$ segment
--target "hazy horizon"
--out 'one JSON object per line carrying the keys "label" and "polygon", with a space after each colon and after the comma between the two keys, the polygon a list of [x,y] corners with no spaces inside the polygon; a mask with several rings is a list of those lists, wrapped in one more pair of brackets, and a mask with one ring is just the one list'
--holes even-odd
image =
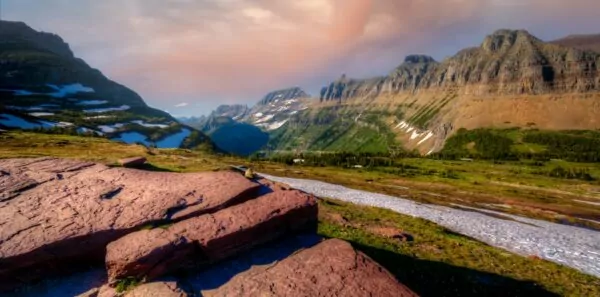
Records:
{"label": "hazy horizon", "polygon": [[407,54],[426,54],[440,60],[455,53],[462,48],[479,45],[485,36],[500,28],[525,29],[543,40],[551,40],[571,34],[599,33],[600,19],[594,16],[600,9],[600,1],[590,0],[527,0],[517,1],[487,0],[309,0],[287,2],[272,0],[109,0],[102,1],[80,0],[76,2],[64,0],[41,1],[37,0],[3,0],[2,17],[6,20],[25,22],[37,30],[58,34],[69,43],[75,54],[112,79],[131,88],[140,94],[149,105],[168,111],[175,116],[197,116],[208,113],[220,104],[254,104],[272,90],[298,86],[315,96],[320,88],[344,73],[354,78],[384,75],[400,64]]}

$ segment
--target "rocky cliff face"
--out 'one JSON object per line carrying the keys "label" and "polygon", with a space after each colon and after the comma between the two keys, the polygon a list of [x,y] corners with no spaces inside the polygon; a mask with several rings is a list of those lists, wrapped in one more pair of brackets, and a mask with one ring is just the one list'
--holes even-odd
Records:
{"label": "rocky cliff face", "polygon": [[378,95],[384,93],[396,93],[429,89],[459,89],[461,93],[480,94],[537,94],[600,91],[600,74],[597,67],[600,63],[600,54],[543,42],[526,31],[499,30],[485,38],[480,47],[462,50],[454,56],[439,63],[427,56],[410,56],[397,68],[386,77],[366,80],[349,80],[345,76],[322,90],[321,101],[337,100]]}
{"label": "rocky cliff face", "polygon": [[[294,150],[300,142],[306,150],[342,150],[354,148],[351,144],[362,141],[361,149],[367,147],[373,150],[384,152],[399,145],[408,150],[417,150],[424,155],[440,150],[444,145],[446,139],[461,128],[472,129],[486,127],[535,127],[539,129],[571,130],[600,128],[597,113],[600,107],[600,53],[587,50],[594,41],[594,36],[579,37],[565,41],[546,43],[523,30],[499,30],[485,37],[480,46],[461,50],[455,55],[442,61],[437,61],[426,55],[411,55],[406,57],[404,62],[385,76],[366,79],[351,79],[344,76],[321,89],[320,104],[313,104],[299,116],[292,119],[272,140],[270,144],[275,150]],[[383,136],[378,138],[369,138],[370,134]]]}

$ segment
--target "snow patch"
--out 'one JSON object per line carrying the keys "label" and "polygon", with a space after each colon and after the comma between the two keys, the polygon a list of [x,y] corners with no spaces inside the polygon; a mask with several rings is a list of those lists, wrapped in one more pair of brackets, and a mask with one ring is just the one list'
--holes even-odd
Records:
{"label": "snow patch", "polygon": [[94,105],[100,105],[108,103],[108,101],[104,100],[83,100],[85,101],[80,101],[75,105],[87,105],[85,106]]}
{"label": "snow patch", "polygon": [[419,141],[417,145],[419,145],[423,143],[435,135],[430,131],[421,141]]}
{"label": "snow patch", "polygon": [[102,125],[98,126],[98,129],[105,133],[112,133],[116,131],[118,129],[123,127],[125,125],[122,123],[115,123],[117,124],[109,125]]}
{"label": "snow patch", "polygon": [[25,111],[39,111],[44,110],[44,107],[40,106],[23,107],[17,106],[6,106],[7,109]]}
{"label": "snow patch", "polygon": [[57,92],[47,93],[47,95],[57,98],[63,98],[67,95],[71,94],[84,93],[92,93],[96,91],[92,88],[83,86],[83,85],[79,83],[74,83],[76,84],[72,84],[59,86],[52,84],[47,84],[47,86],[55,90]]}
{"label": "snow patch", "polygon": [[169,127],[169,125],[163,124],[155,124],[147,123],[141,120],[134,120],[136,121],[132,121],[132,123],[140,125],[145,127],[156,128],[161,128],[161,129]]}
{"label": "snow patch", "polygon": [[275,130],[281,128],[284,124],[288,122],[288,119],[278,122],[276,122],[266,126],[266,129],[269,131]]}
{"label": "snow patch", "polygon": [[50,128],[56,125],[54,123],[42,121],[36,122],[29,121],[17,116],[9,114],[0,114],[0,124],[1,124],[7,127],[25,129],[33,129],[42,127],[43,128]]}
{"label": "snow patch", "polygon": [[263,113],[260,112],[253,115],[258,118],[259,118],[263,116]]}
{"label": "snow patch", "polygon": [[410,139],[413,140],[414,140],[422,135],[423,134],[418,133],[417,131],[413,131],[411,136]]}
{"label": "snow patch", "polygon": [[124,111],[130,109],[130,106],[126,105],[121,105],[123,106],[117,107],[102,108],[94,109],[84,110],[84,112],[89,113],[101,113],[113,111]]}
{"label": "snow patch", "polygon": [[[191,134],[191,130],[184,128],[177,133],[168,136],[163,139],[158,141],[155,143],[158,148],[179,148],[184,140]],[[130,144],[139,142],[144,144],[148,146],[151,145],[151,141],[148,140],[148,137],[138,132],[133,131],[131,132],[125,132],[121,133],[118,137],[113,138],[113,140],[123,141]]]}
{"label": "snow patch", "polygon": [[69,122],[59,122],[55,125],[58,127],[67,128],[65,127],[70,127],[74,126],[74,124]]}
{"label": "snow patch", "polygon": [[259,119],[255,121],[255,124],[263,123],[268,121],[274,118],[275,115],[265,115],[264,117]]}
{"label": "snow patch", "polygon": [[50,116],[56,115],[54,113],[48,112],[35,112],[33,113],[29,113],[29,115],[37,117]]}
{"label": "snow patch", "polygon": [[86,117],[84,118],[85,120],[100,119],[114,118],[116,116],[106,115],[98,115],[100,116],[96,116]]}
{"label": "snow patch", "polygon": [[355,122],[359,122],[358,121],[362,115],[362,112],[360,113],[359,114],[354,120]]}

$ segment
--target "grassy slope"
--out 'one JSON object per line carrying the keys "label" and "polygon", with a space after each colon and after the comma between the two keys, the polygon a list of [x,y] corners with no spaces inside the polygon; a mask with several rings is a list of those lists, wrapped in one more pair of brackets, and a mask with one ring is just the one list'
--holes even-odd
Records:
{"label": "grassy slope", "polygon": [[300,148],[310,151],[348,151],[361,152],[384,153],[388,152],[388,148],[396,145],[393,135],[383,120],[386,116],[380,111],[370,111],[360,112],[354,109],[346,110],[337,110],[333,108],[323,108],[312,113],[303,113],[297,117],[307,122],[288,124],[281,129],[273,132],[271,136],[270,145],[273,149],[281,151],[288,151]]}
{"label": "grassy slope", "polygon": [[[540,259],[521,257],[456,234],[427,221],[380,209],[355,206],[329,200],[320,203],[320,217],[319,232],[322,236],[341,238],[349,241],[390,270],[400,280],[424,296],[463,296],[524,295],[529,296],[552,293],[568,296],[596,296],[600,294],[600,280]],[[152,164],[146,169],[183,172],[219,170],[230,164],[249,164],[241,159],[214,155],[198,151],[174,150],[149,150],[140,146],[115,143],[104,139],[16,132],[0,134],[0,158],[51,156],[86,159],[112,164],[120,158],[132,156],[146,156]],[[415,199],[436,200],[424,192],[459,190],[465,181],[426,176],[406,177],[402,178],[375,171],[362,172],[332,168],[300,168],[284,169],[281,165],[264,163],[254,165],[268,171],[284,175],[294,175],[332,181],[356,187],[394,194],[401,194],[399,188],[381,186],[386,183],[414,186]],[[396,227],[414,236],[414,242],[401,243],[383,236],[376,230]],[[469,173],[476,177],[479,171],[490,171],[487,163],[454,163],[443,166],[468,166],[469,170],[480,169]],[[442,161],[416,159],[407,161],[414,165],[427,162],[425,166],[442,166]],[[364,181],[371,178],[377,181],[371,183]],[[497,174],[501,176],[503,171],[499,170]]]}

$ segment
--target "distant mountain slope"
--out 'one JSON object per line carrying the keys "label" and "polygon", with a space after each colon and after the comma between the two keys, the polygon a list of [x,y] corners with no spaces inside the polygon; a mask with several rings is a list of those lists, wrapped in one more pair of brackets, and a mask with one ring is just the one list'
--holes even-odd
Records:
{"label": "distant mountain slope", "polygon": [[589,50],[593,51],[600,52],[600,34],[589,34],[587,35],[570,35],[566,37],[557,40],[551,41],[551,43],[563,46],[577,48],[583,50]]}
{"label": "distant mountain slope", "polygon": [[[276,150],[302,149],[317,150],[345,149],[385,151],[394,150],[400,146],[408,150],[415,149],[424,154],[439,151],[447,139],[460,128],[473,129],[484,127],[522,127],[559,130],[564,129],[600,129],[600,73],[597,66],[600,62],[600,53],[544,42],[523,30],[498,30],[485,38],[479,47],[468,48],[441,62],[424,55],[409,55],[402,64],[385,76],[366,79],[349,79],[345,75],[323,88],[317,104],[311,104],[310,109],[293,116],[285,126],[275,132],[277,137],[272,137],[269,147]],[[356,137],[355,135],[380,135],[374,142],[367,137]],[[363,141],[362,145],[356,146],[356,141]]]}
{"label": "distant mountain slope", "polygon": [[310,96],[300,88],[296,87],[274,91],[269,93],[253,107],[247,115],[240,119],[241,121],[255,125],[267,131],[272,131],[280,128],[294,115],[300,111],[307,108],[307,101]]}
{"label": "distant mountain slope", "polygon": [[57,127],[105,135],[110,138],[131,143],[136,142],[163,147],[193,147],[209,140],[205,135],[188,127],[180,125],[168,113],[148,107],[139,95],[126,87],[107,78],[99,71],[90,67],[82,60],[74,56],[68,44],[55,34],[38,32],[20,22],[0,21],[0,128],[19,128],[24,129]]}
{"label": "distant mountain slope", "polygon": [[265,148],[269,140],[269,133],[275,132],[287,123],[297,113],[307,108],[308,94],[298,87],[272,91],[264,97],[251,109],[244,105],[221,105],[208,116],[185,118],[178,119],[183,123],[190,125],[210,135],[217,146],[228,152],[239,155],[246,156]]}

